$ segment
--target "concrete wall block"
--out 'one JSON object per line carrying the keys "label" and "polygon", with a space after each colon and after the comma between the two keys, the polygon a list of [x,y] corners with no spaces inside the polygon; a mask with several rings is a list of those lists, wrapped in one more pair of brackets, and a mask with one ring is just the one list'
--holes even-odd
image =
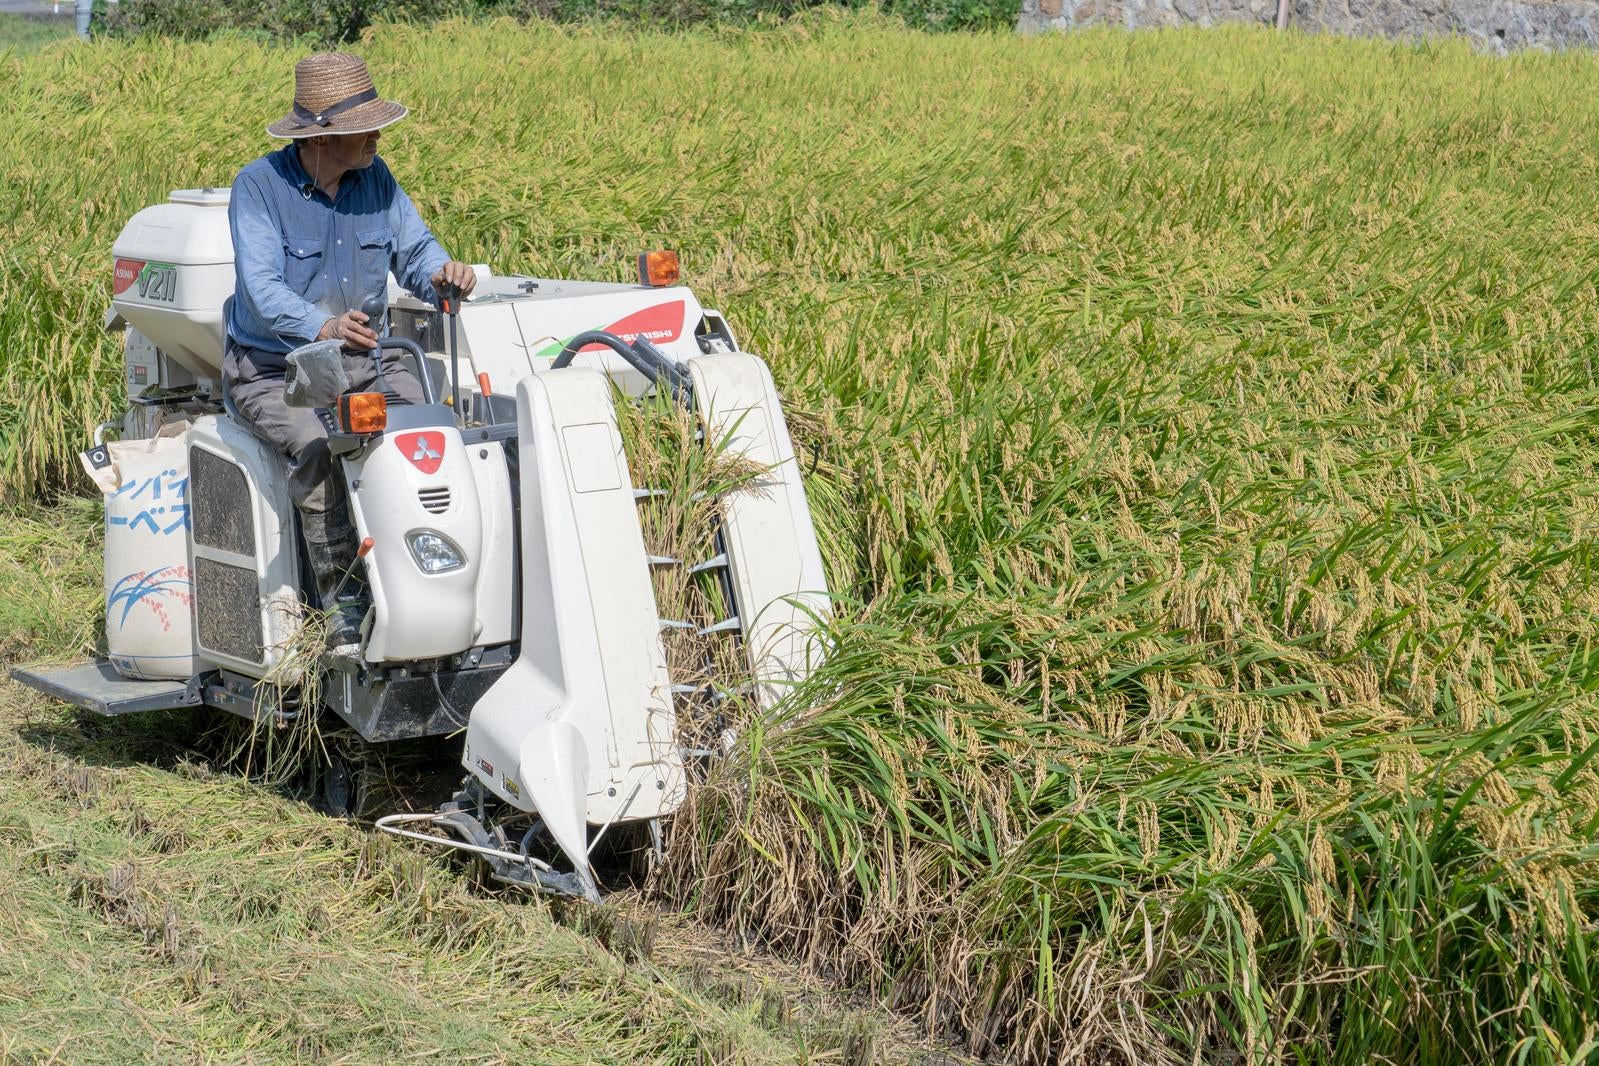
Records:
{"label": "concrete wall block", "polygon": [[[1501,53],[1527,48],[1555,50],[1576,47],[1599,48],[1599,0],[1290,0],[1290,26],[1318,32],[1404,39],[1462,35],[1484,50]],[[1253,22],[1270,26],[1275,19],[1276,0],[1023,0],[1017,29],[1024,33],[1094,24],[1116,25],[1132,29],[1189,25],[1208,26],[1223,22]]]}

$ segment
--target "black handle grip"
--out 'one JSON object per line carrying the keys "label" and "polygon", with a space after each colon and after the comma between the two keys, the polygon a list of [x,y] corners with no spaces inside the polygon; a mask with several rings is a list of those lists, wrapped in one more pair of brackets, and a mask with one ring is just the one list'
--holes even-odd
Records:
{"label": "black handle grip", "polygon": [[440,297],[440,310],[449,315],[457,315],[460,309],[461,291],[459,286],[448,282],[444,282],[436,286]]}
{"label": "black handle grip", "polygon": [[367,316],[369,326],[376,330],[376,324],[381,322],[387,310],[387,300],[385,294],[377,294],[367,298],[362,304],[359,310]]}

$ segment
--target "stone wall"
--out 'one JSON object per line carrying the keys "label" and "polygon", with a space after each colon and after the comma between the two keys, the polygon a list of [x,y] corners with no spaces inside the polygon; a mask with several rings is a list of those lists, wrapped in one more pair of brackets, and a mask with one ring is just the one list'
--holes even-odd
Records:
{"label": "stone wall", "polygon": [[[1484,49],[1500,53],[1521,48],[1599,47],[1599,0],[1290,0],[1289,26],[1305,30],[1359,36],[1380,36],[1409,39],[1462,34]],[[1276,0],[1024,0],[1017,29],[1026,32],[1099,24],[1138,28],[1212,24],[1235,21],[1275,24]]]}

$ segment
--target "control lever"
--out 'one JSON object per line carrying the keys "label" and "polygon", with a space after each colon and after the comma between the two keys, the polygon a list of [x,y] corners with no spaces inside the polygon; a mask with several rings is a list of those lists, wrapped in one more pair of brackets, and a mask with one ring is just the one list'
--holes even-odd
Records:
{"label": "control lever", "polygon": [[460,398],[458,358],[457,323],[460,308],[461,294],[459,286],[445,282],[438,286],[440,298],[440,309],[448,318],[448,343],[450,363],[450,374],[452,391],[451,402],[458,425],[464,424]]}
{"label": "control lever", "polygon": [[[384,333],[378,332],[378,324],[383,323],[387,308],[386,295],[380,293],[368,297],[361,305],[360,311],[367,316],[367,326],[378,334],[379,344],[371,351],[375,363],[380,391],[387,392],[386,374],[382,358]],[[425,372],[425,368],[418,366],[419,373]]]}

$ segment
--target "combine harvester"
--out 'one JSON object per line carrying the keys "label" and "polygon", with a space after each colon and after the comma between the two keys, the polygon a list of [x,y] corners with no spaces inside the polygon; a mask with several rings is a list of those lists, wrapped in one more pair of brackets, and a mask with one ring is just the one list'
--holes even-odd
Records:
{"label": "combine harvester", "polygon": [[[463,735],[464,787],[436,813],[389,815],[379,828],[479,854],[502,881],[598,900],[590,843],[614,824],[648,822],[659,853],[660,822],[685,800],[685,760],[706,754],[681,748],[679,722],[710,713],[733,685],[766,707],[819,661],[818,625],[830,609],[823,566],[787,427],[768,368],[678,281],[675,256],[649,252],[636,285],[485,275],[467,302],[446,301],[447,315],[389,284],[387,328],[377,357],[418,370],[426,403],[389,406],[383,393],[347,394],[328,406],[371,595],[358,655],[327,658],[320,700],[368,742]],[[234,286],[226,191],[186,190],[137,214],[117,238],[109,329],[124,329],[129,406],[116,444],[97,442],[83,457],[107,495],[107,657],[63,668],[13,669],[15,680],[104,716],[203,705],[249,717],[279,712],[263,693],[295,667],[290,648],[314,595],[281,455],[254,434],[221,388],[225,306]],[[612,398],[641,399],[664,389],[697,414],[703,445],[757,464],[756,482],[717,501],[716,534],[700,558],[679,560],[647,554],[638,510],[659,505],[660,491],[633,483]],[[736,640],[744,678],[687,685],[669,677],[661,632],[689,626],[710,640]],[[659,616],[651,568],[681,566],[716,575],[728,616],[701,626]],[[302,366],[330,353],[300,349]]]}

